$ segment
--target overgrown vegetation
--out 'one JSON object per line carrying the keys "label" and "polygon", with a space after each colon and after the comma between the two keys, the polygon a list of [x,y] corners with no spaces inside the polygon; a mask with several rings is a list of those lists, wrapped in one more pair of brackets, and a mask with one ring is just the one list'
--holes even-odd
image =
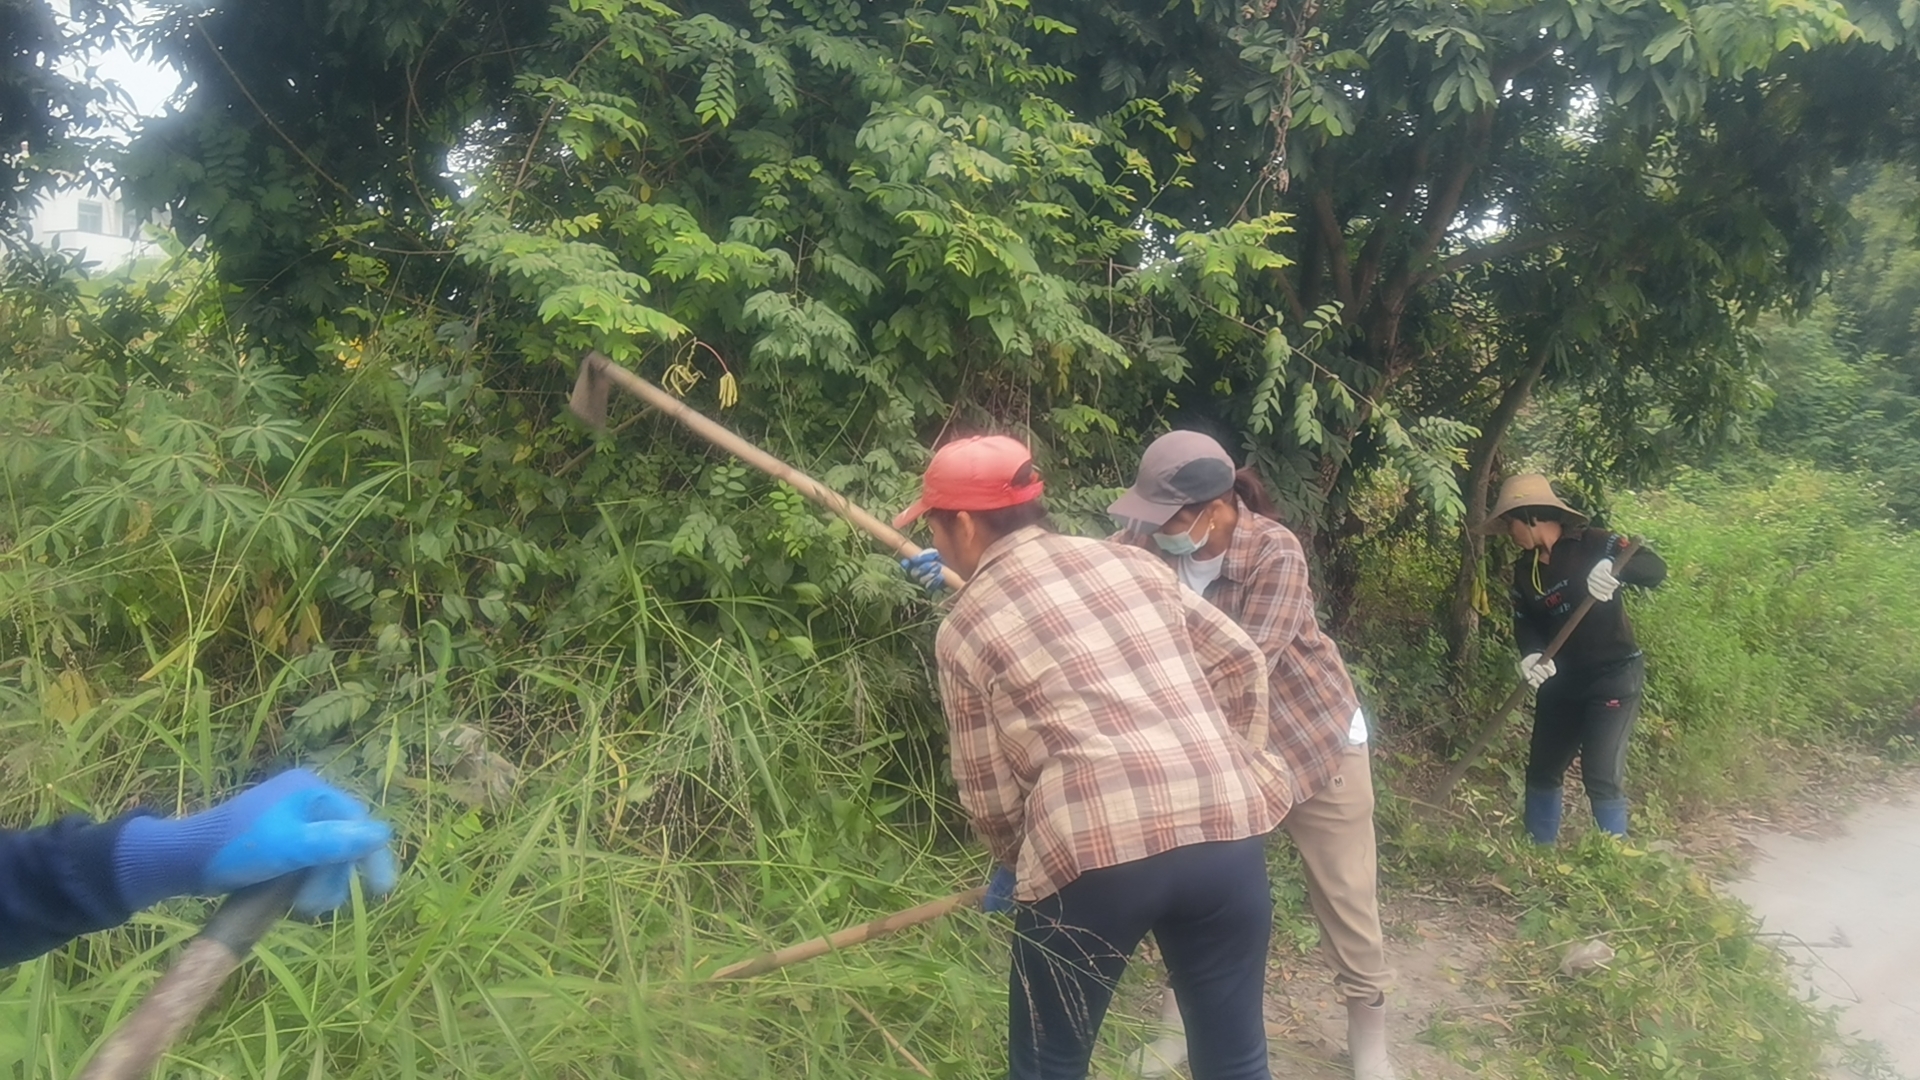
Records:
{"label": "overgrown vegetation", "polygon": [[[186,240],[163,265],[96,278],[20,253],[0,267],[0,822],[199,805],[273,766],[303,760],[375,798],[404,837],[404,887],[346,920],[275,932],[263,962],[180,1051],[178,1072],[230,1076],[988,1076],[1000,1068],[1004,926],[974,914],[744,985],[703,982],[722,963],[976,883],[984,869],[951,802],[925,649],[935,612],[889,559],[788,491],[635,409],[595,436],[562,416],[572,362],[590,346],[630,362],[875,510],[904,503],[929,442],[963,429],[1011,430],[1035,446],[1059,521],[1089,535],[1140,445],[1169,421],[1209,423],[1272,479],[1320,562],[1326,604],[1381,725],[1387,784],[1418,773],[1511,679],[1498,555],[1462,534],[1504,449],[1577,474],[1596,502],[1624,481],[1664,483],[1610,505],[1676,567],[1667,589],[1635,603],[1655,682],[1633,768],[1655,830],[1769,789],[1768,753],[1840,740],[1911,749],[1920,558],[1910,543],[1911,274],[1897,181],[1826,183],[1840,163],[1911,154],[1912,21],[1868,3],[1452,6],[992,2],[931,8],[846,1],[238,3],[202,13],[163,3],[142,41],[186,66],[197,86],[182,110],[149,126],[120,163],[133,193],[167,207]],[[1489,1076],[1803,1076],[1824,1031],[1735,912],[1670,860],[1591,842],[1550,856],[1521,847],[1509,818],[1520,756],[1509,746],[1482,770],[1455,829],[1386,813],[1389,881],[1487,898],[1517,914],[1515,1015],[1435,1032]],[[20,1076],[69,1076],[201,914],[182,902],[0,976],[0,1064]],[[1553,946],[1595,932],[1632,941],[1613,971],[1577,985],[1546,974]],[[1298,880],[1278,855],[1282,950],[1308,963]],[[1770,458],[1730,471],[1711,452],[1757,425]],[[1806,305],[1835,249],[1834,298]],[[1848,195],[1867,239],[1841,248]],[[89,33],[127,32],[108,4]]]}
{"label": "overgrown vegetation", "polygon": [[[260,973],[204,1025],[181,1059],[222,1076],[317,1070],[327,1075],[909,1075],[875,1021],[941,1076],[988,1076],[996,1067],[1004,990],[998,922],[974,915],[743,986],[700,981],[721,963],[970,884],[983,869],[954,826],[920,648],[929,611],[888,561],[781,493],[743,494],[738,468],[655,427],[695,484],[679,494],[603,486],[587,435],[543,421],[539,403],[490,397],[457,356],[415,337],[368,340],[338,369],[292,378],[263,349],[240,349],[204,259],[183,253],[160,272],[86,282],[9,263],[0,457],[8,489],[0,698],[6,819],[18,822],[76,809],[105,814],[134,798],[190,806],[272,762],[304,758],[377,798],[404,835],[409,868],[401,893],[335,924],[277,933]],[[1864,483],[1792,467],[1766,485],[1694,475],[1663,494],[1621,498],[1615,515],[1653,538],[1677,568],[1669,587],[1637,604],[1657,680],[1635,774],[1663,815],[1763,792],[1770,741],[1896,737],[1914,686],[1913,550]],[[1453,1024],[1436,1035],[1493,1075],[1557,1075],[1582,1053],[1606,1076],[1742,1062],[1757,1075],[1792,1075],[1818,1032],[1728,904],[1700,895],[1671,864],[1585,847],[1561,863],[1524,851],[1507,816],[1520,756],[1512,747],[1491,766],[1469,825],[1439,833],[1390,814],[1386,866],[1392,886],[1480,893],[1497,880],[1523,920],[1513,962],[1535,996],[1510,1033]],[[177,903],[0,978],[0,1055],[21,1075],[66,1075],[193,927],[198,905]],[[1446,550],[1403,535],[1371,560],[1352,652],[1395,755],[1416,755],[1465,708],[1448,696],[1438,625],[1390,596],[1440,596],[1449,570]],[[794,584],[768,593],[672,532],[696,499],[732,499],[707,528],[782,529]],[[1687,961],[1616,968],[1601,986],[1563,984],[1537,967],[1564,938],[1627,929],[1645,956]],[[1284,858],[1282,949],[1307,964],[1311,930]],[[552,441],[544,471],[488,449],[525,424]],[[1706,1024],[1676,1041],[1674,1024],[1731,1010],[1743,995],[1749,1027]],[[1508,662],[1494,640],[1472,700],[1491,698]],[[1117,1058],[1137,1031],[1121,1018],[1109,1038]]]}

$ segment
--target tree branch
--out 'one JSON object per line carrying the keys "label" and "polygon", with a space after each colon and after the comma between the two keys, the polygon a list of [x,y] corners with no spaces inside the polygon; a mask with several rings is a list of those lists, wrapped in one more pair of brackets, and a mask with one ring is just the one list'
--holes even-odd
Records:
{"label": "tree branch", "polygon": [[1513,383],[1509,384],[1470,453],[1468,487],[1465,492],[1466,524],[1469,529],[1478,528],[1485,520],[1492,461],[1508,430],[1520,409],[1525,404],[1554,351],[1550,341],[1540,345],[1527,367]]}
{"label": "tree branch", "polygon": [[274,120],[227,60],[221,48],[207,31],[199,15],[190,13],[189,18],[214,58],[233,84],[238,89],[260,118],[316,176],[330,184],[350,202],[357,200],[353,193],[309,156],[305,149]]}
{"label": "tree branch", "polygon": [[1334,207],[1330,192],[1323,186],[1314,192],[1313,205],[1322,243],[1327,250],[1337,298],[1350,310],[1355,306],[1354,282],[1351,273],[1347,251],[1347,239]]}
{"label": "tree branch", "polygon": [[1486,549],[1484,536],[1477,532],[1486,520],[1492,464],[1516,415],[1529,397],[1553,352],[1550,340],[1541,344],[1527,369],[1503,393],[1497,407],[1470,451],[1468,477],[1462,491],[1465,505],[1464,526],[1460,539],[1460,558],[1449,608],[1447,631],[1449,663],[1457,681],[1470,667],[1476,655],[1477,642],[1474,633],[1479,617],[1473,599]]}
{"label": "tree branch", "polygon": [[1370,295],[1379,276],[1380,263],[1389,234],[1405,217],[1408,204],[1420,178],[1427,170],[1429,141],[1427,133],[1422,132],[1417,138],[1410,154],[1411,161],[1389,199],[1381,217],[1371,232],[1362,250],[1358,263],[1355,288],[1358,296]]}
{"label": "tree branch", "polygon": [[1514,57],[1504,64],[1493,65],[1489,70],[1489,78],[1497,90],[1501,84],[1523,72],[1555,54],[1560,46],[1560,41],[1549,36],[1533,49]]}
{"label": "tree branch", "polygon": [[1385,313],[1397,315],[1404,305],[1406,298],[1419,279],[1417,267],[1422,267],[1438,248],[1458,213],[1467,183],[1481,162],[1492,131],[1495,110],[1489,106],[1475,113],[1469,125],[1466,138],[1449,165],[1444,183],[1431,199],[1421,224],[1423,234],[1417,246],[1386,288],[1381,302]]}
{"label": "tree branch", "polygon": [[1575,230],[1561,230],[1548,233],[1540,233],[1523,236],[1509,236],[1500,240],[1472,247],[1437,263],[1433,268],[1419,275],[1416,284],[1423,284],[1469,266],[1480,265],[1562,243],[1579,235]]}
{"label": "tree branch", "polygon": [[1305,322],[1308,313],[1288,273],[1288,268],[1280,267],[1273,271],[1288,306],[1292,320],[1297,325]]}

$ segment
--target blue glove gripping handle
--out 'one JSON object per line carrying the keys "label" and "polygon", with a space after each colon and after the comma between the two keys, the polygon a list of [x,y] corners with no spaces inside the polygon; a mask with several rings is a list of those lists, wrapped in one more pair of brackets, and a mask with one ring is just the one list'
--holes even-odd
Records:
{"label": "blue glove gripping handle", "polygon": [[1006,866],[996,866],[989,880],[986,894],[982,902],[982,910],[989,913],[997,913],[1011,911],[1014,903],[1013,894],[1017,881],[1015,872]]}
{"label": "blue glove gripping handle", "polygon": [[170,896],[228,892],[307,869],[294,907],[302,915],[317,915],[345,903],[352,874],[358,867],[370,891],[384,891],[394,883],[394,864],[388,848],[392,829],[371,818],[363,804],[302,769],[281,774],[208,811],[182,819],[137,818],[127,823],[115,851],[115,877],[127,906],[139,909]]}
{"label": "blue glove gripping handle", "polygon": [[920,554],[899,560],[902,567],[912,579],[931,592],[938,592],[946,586],[942,563],[937,549],[924,549]]}

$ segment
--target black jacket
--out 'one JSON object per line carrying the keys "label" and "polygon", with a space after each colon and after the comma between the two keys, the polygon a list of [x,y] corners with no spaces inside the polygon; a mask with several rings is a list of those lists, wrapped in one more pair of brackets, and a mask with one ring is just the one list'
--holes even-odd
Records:
{"label": "black jacket", "polygon": [[17,831],[0,831],[0,966],[17,963],[48,951],[79,935],[120,924],[133,914],[123,903],[114,875],[114,847],[126,818],[98,825],[83,817],[71,816],[46,827]]}
{"label": "black jacket", "polygon": [[[1535,551],[1524,552],[1515,565],[1511,592],[1516,643],[1522,656],[1542,652],[1581,601],[1588,596],[1586,580],[1595,563],[1617,556],[1626,538],[1603,529],[1570,529],[1552,549],[1549,560],[1539,563]],[[1610,602],[1594,605],[1555,657],[1558,670],[1574,672],[1597,670],[1636,656],[1639,651],[1618,592]],[[1624,569],[1615,571],[1622,584],[1653,588],[1665,580],[1668,568],[1656,553],[1645,547],[1636,550]]]}

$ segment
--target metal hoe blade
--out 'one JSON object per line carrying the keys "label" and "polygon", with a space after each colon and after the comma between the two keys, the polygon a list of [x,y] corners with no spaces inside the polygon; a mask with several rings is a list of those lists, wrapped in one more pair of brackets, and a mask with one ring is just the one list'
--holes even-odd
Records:
{"label": "metal hoe blade", "polygon": [[576,381],[569,400],[569,410],[586,425],[602,431],[606,424],[611,385],[603,365],[603,358],[596,352],[587,355],[581,360]]}

